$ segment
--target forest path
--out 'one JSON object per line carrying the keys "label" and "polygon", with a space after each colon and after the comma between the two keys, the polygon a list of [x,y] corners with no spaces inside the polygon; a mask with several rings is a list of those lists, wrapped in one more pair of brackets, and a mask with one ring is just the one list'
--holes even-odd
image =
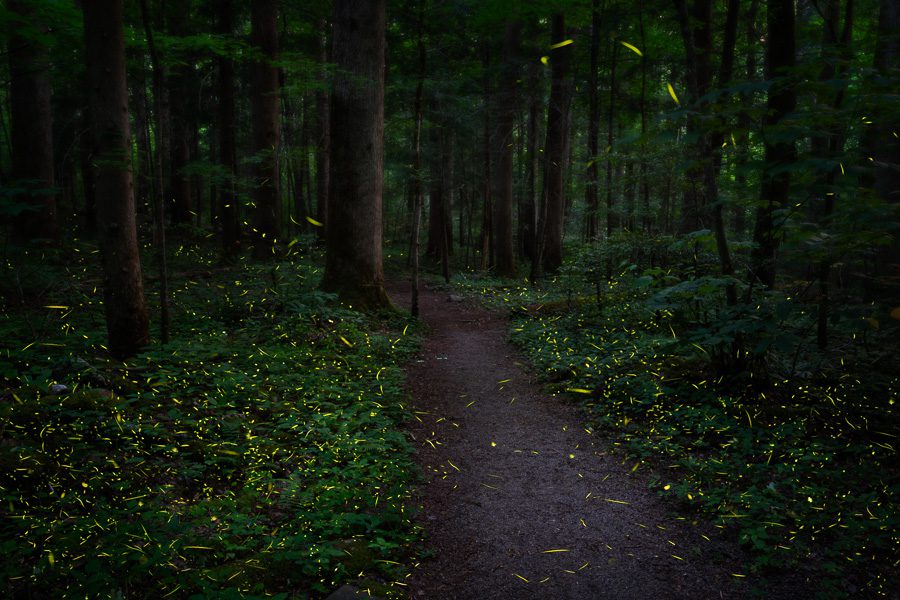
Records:
{"label": "forest path", "polygon": [[[666,515],[667,509],[646,484],[646,476],[631,471],[633,460],[624,465],[621,453],[610,456],[606,439],[587,431],[580,409],[564,398],[548,396],[524,369],[523,360],[506,340],[508,323],[505,318],[468,303],[449,301],[448,294],[423,288],[420,297],[421,315],[430,329],[419,357],[408,368],[409,389],[418,420],[409,425],[412,442],[426,478],[417,498],[423,506],[419,518],[434,556],[422,562],[411,576],[410,598],[434,600],[467,599],[595,599],[738,598],[747,595],[746,581],[731,575],[740,569],[740,553],[732,544],[702,539],[699,529]],[[409,283],[390,284],[391,297],[402,306],[409,307]]]}

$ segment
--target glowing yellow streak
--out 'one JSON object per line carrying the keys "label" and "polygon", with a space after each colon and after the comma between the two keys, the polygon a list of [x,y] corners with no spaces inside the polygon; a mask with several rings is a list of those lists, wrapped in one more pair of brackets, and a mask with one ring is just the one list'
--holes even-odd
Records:
{"label": "glowing yellow streak", "polygon": [[670,95],[675,102],[676,104],[680,106],[680,100],[679,100],[671,83],[667,83],[667,88]]}
{"label": "glowing yellow streak", "polygon": [[544,553],[557,553],[568,552],[571,550],[567,549],[551,549],[542,551]]}
{"label": "glowing yellow streak", "polygon": [[643,57],[643,53],[638,48],[633,45],[629,43],[624,41],[620,41],[620,44],[636,53],[638,55]]}
{"label": "glowing yellow streak", "polygon": [[314,226],[318,227],[322,227],[325,225],[324,224],[308,216],[306,216],[306,220],[311,224]]}
{"label": "glowing yellow streak", "polygon": [[575,42],[571,39],[569,39],[553,44],[550,47],[551,50],[560,48],[569,45],[573,44]]}

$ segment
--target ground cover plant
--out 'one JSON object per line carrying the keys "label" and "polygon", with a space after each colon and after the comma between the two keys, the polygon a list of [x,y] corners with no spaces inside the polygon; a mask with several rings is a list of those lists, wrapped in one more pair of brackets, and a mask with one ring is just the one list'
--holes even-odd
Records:
{"label": "ground cover plant", "polygon": [[[806,342],[815,312],[798,300],[772,294],[765,303],[728,308],[722,303],[724,281],[704,267],[703,252],[691,270],[644,268],[628,261],[617,263],[614,279],[607,282],[598,262],[622,251],[621,245],[609,244],[583,252],[542,289],[474,275],[458,276],[455,285],[512,314],[511,340],[521,347],[553,391],[579,399],[593,422],[640,468],[652,471],[651,487],[672,500],[672,507],[712,519],[724,532],[733,534],[750,552],[749,572],[762,575],[795,572],[816,583],[820,597],[884,597],[893,593],[891,580],[900,559],[896,457],[898,373],[883,367],[895,346],[897,322],[886,306],[849,307],[833,324],[841,333],[840,356],[824,355]],[[744,369],[733,369],[733,361],[739,358]]]}
{"label": "ground cover plant", "polygon": [[331,295],[317,291],[322,260],[295,252],[278,263],[218,266],[213,248],[187,240],[173,252],[172,283],[173,343],[153,346],[126,362],[111,361],[102,346],[105,334],[92,246],[75,244],[72,248],[18,256],[4,264],[0,406],[0,535],[2,594],[7,597],[79,596],[140,598],[183,597],[316,597],[353,578],[389,596],[406,575],[400,564],[414,535],[407,492],[413,472],[406,441],[396,426],[407,417],[399,366],[416,345],[402,316],[375,319],[338,306]]}

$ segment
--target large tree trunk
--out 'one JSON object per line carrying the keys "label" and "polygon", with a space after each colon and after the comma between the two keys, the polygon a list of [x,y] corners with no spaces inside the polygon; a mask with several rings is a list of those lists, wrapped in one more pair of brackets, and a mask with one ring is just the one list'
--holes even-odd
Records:
{"label": "large tree trunk", "polygon": [[502,277],[514,277],[516,273],[513,222],[513,133],[517,107],[518,53],[520,24],[516,22],[506,23],[501,62],[501,72],[498,88],[495,95],[496,105],[495,109],[496,119],[493,143],[494,178],[493,193],[493,217],[495,268],[496,274]]}
{"label": "large tree trunk", "polygon": [[333,58],[336,68],[332,97],[331,116],[332,147],[326,264],[322,285],[323,290],[337,292],[342,301],[365,308],[382,308],[392,306],[384,290],[382,258],[382,222],[385,30],[385,0],[377,0],[361,3],[350,0],[335,0]]}
{"label": "large tree trunk", "polygon": [[256,237],[253,253],[256,258],[270,258],[281,232],[281,206],[279,192],[280,177],[278,163],[279,129],[279,76],[276,64],[278,49],[277,21],[278,0],[252,0],[251,5],[251,43],[263,56],[254,66],[255,77],[252,98],[252,118],[254,161],[255,213]]}
{"label": "large tree trunk", "polygon": [[108,333],[108,348],[113,357],[124,358],[133,355],[148,342],[148,316],[145,308],[141,267],[137,239],[130,156],[131,150],[123,32],[123,1],[119,0],[102,3],[85,2],[83,9],[90,106],[97,151],[97,167],[96,182],[99,241],[104,277],[104,302]]}
{"label": "large tree trunk", "polygon": [[563,254],[562,247],[564,229],[565,195],[565,176],[567,159],[569,127],[569,115],[572,91],[572,83],[569,77],[569,66],[572,50],[572,43],[566,44],[567,35],[563,14],[556,14],[552,17],[551,84],[545,152],[546,160],[544,221],[542,251],[542,264],[545,271],[555,271],[562,263]]}
{"label": "large tree trunk", "polygon": [[11,115],[12,169],[11,178],[22,191],[15,199],[29,207],[14,219],[12,231],[14,238],[24,241],[39,240],[56,241],[59,236],[54,175],[53,129],[51,103],[51,84],[49,70],[49,57],[47,48],[31,36],[22,35],[29,26],[42,30],[43,26],[36,21],[33,2],[11,1],[7,2],[8,10],[19,15],[23,22],[11,29],[8,48],[10,87],[9,91]]}
{"label": "large tree trunk", "polygon": [[754,232],[754,246],[751,257],[754,278],[768,288],[774,287],[776,262],[777,239],[774,213],[787,203],[791,177],[787,167],[796,160],[796,151],[793,141],[786,141],[777,135],[777,128],[786,115],[794,110],[796,103],[796,87],[790,71],[795,63],[796,46],[795,31],[795,16],[793,0],[771,0],[768,5],[767,23],[768,29],[766,49],[766,77],[770,81],[763,135],[764,139],[765,167],[762,176],[760,205],[757,210]]}
{"label": "large tree trunk", "polygon": [[[218,112],[217,119],[219,156],[224,172],[224,180],[219,191],[220,210],[219,215],[221,226],[224,258],[228,262],[239,253],[241,235],[239,201],[237,190],[237,163],[234,76],[234,62],[230,57],[222,55],[218,59]],[[218,21],[217,26],[218,33],[227,39],[232,38],[234,29],[232,0],[217,0]]]}

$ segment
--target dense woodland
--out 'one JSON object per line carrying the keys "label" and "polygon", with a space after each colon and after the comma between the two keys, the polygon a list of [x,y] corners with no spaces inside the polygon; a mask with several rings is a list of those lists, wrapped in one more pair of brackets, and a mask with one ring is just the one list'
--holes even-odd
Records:
{"label": "dense woodland", "polygon": [[385,281],[413,277],[412,318],[421,279],[510,313],[511,335],[551,390],[581,404],[626,460],[651,473],[651,487],[680,511],[711,522],[748,550],[747,589],[786,570],[822,597],[878,597],[896,593],[898,559],[897,391],[900,309],[900,6],[895,0],[534,0],[135,1],[7,0],[0,11],[4,60],[0,62],[0,307],[0,533],[2,596],[20,598],[61,597],[319,597],[363,573],[382,595],[400,595],[422,533],[412,521],[415,470],[401,424],[410,418],[401,369],[424,331],[385,291]]}

